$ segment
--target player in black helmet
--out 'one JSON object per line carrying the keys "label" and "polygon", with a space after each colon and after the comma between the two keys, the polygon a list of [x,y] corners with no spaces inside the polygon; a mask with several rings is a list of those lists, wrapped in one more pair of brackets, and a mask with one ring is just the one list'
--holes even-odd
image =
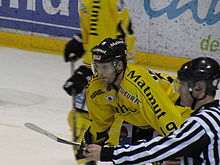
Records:
{"label": "player in black helmet", "polygon": [[[108,132],[111,127],[113,122],[118,118],[139,128],[139,131],[133,133],[134,141],[130,142],[134,144],[137,142],[135,138],[141,134],[142,130],[144,130],[141,138],[149,138],[148,132],[149,133],[153,131],[144,132],[153,129],[157,131],[162,135],[165,135],[172,132],[180,126],[185,119],[189,117],[192,109],[175,105],[175,103],[179,97],[179,94],[173,91],[173,78],[166,74],[156,73],[142,66],[131,64],[127,64],[126,59],[126,45],[123,41],[116,39],[108,38],[105,39],[98,45],[92,49],[93,67],[95,73],[89,83],[86,90],[86,97],[91,124],[89,128],[86,132],[84,137],[86,144],[94,143],[103,145],[111,136],[108,136]],[[111,146],[116,144],[110,143]],[[115,129],[116,134],[117,134],[117,130]]]}
{"label": "player in black helmet", "polygon": [[[185,84],[187,87],[192,98],[193,98],[192,101],[191,105],[192,109],[194,109],[198,101],[202,100],[208,95],[214,96],[216,94],[216,90],[218,85],[218,81],[215,79],[219,77],[219,65],[216,61],[211,58],[207,57],[201,57],[184,64],[178,72],[177,74],[178,76],[178,80]],[[200,88],[196,88],[196,91],[204,91],[204,95],[198,98],[194,96],[192,91],[197,84],[201,84],[202,85],[198,87]],[[183,98],[182,101],[184,101]],[[180,89],[183,90],[185,89]]]}
{"label": "player in black helmet", "polygon": [[[71,77],[67,79],[63,87],[66,92],[70,95],[73,95],[74,102],[73,109],[69,112],[68,117],[68,121],[71,129],[73,133],[73,140],[77,141],[81,141],[82,136],[89,122],[88,118],[87,107],[85,103],[85,88],[92,73],[90,66],[91,58],[91,50],[97,43],[101,42],[104,38],[108,37],[117,38],[121,39],[125,41],[128,47],[128,51],[130,55],[130,60],[133,60],[133,57],[135,45],[135,38],[133,32],[129,11],[126,4],[123,0],[94,0],[79,0],[79,12],[81,28],[81,35],[74,35],[72,40],[71,40],[65,45],[64,58],[66,62],[71,62],[71,69],[74,65],[75,71]],[[79,59],[80,57],[83,62],[83,64]],[[108,20],[106,19],[108,16]],[[75,63],[76,61],[79,63]]]}
{"label": "player in black helmet", "polygon": [[88,145],[84,154],[88,160],[112,161],[116,164],[135,164],[148,163],[177,157],[181,157],[181,164],[186,165],[186,164],[193,165],[201,165],[205,164],[214,165],[220,164],[220,121],[220,109],[219,100],[215,100],[216,91],[220,80],[220,68],[218,62],[211,58],[207,57],[200,57],[185,63],[180,69],[177,74],[179,83],[175,86],[180,93],[182,102],[187,106],[193,107],[194,111],[190,117],[175,131],[165,137],[157,137],[148,142],[144,141],[137,145],[132,145],[109,147],[103,147],[94,144]]}
{"label": "player in black helmet", "polygon": [[[92,56],[93,60],[92,65],[93,71],[94,73],[98,73],[100,78],[102,78],[103,83],[108,84],[114,84],[118,77],[126,67],[127,62],[126,55],[127,48],[125,43],[121,40],[109,38],[103,40],[99,45],[94,47],[92,50]],[[119,63],[121,62],[122,64]]]}

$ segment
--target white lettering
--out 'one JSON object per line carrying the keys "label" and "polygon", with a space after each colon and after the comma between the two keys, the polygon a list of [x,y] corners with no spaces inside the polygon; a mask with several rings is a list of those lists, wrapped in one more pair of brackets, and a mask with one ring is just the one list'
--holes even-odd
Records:
{"label": "white lettering", "polygon": [[27,0],[27,10],[37,11],[36,10],[36,0]]}
{"label": "white lettering", "polygon": [[60,0],[60,3],[58,7],[56,8],[53,7],[51,1],[53,0],[42,0],[43,9],[49,14],[54,15],[58,13],[59,11],[60,13],[60,15],[64,15],[69,16],[69,0]]}
{"label": "white lettering", "polygon": [[10,0],[10,8],[18,8],[18,3],[19,5],[18,0],[14,0],[12,1]]}
{"label": "white lettering", "polygon": [[99,52],[105,54],[107,52],[101,49],[97,48],[92,51],[97,52]]}
{"label": "white lettering", "polygon": [[122,41],[117,41],[115,42],[110,44],[110,46],[115,46],[119,44],[124,44],[124,42]]}

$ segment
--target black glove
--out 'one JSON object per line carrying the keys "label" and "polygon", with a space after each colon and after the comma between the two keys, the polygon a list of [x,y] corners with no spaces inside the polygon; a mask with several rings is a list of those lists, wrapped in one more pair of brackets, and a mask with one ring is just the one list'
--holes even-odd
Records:
{"label": "black glove", "polygon": [[65,62],[74,61],[79,60],[77,59],[81,58],[85,51],[83,47],[82,39],[81,34],[78,34],[74,35],[72,40],[71,40],[65,45],[64,54],[64,58]]}
{"label": "black glove", "polygon": [[[90,130],[91,127],[89,127],[85,133],[83,139],[79,148],[77,151],[76,158],[79,159],[85,158],[83,154],[83,151],[87,152],[89,152],[85,150],[85,149],[88,144],[92,144],[92,135],[89,130]],[[109,137],[108,134],[106,134],[109,130],[109,129],[104,132],[105,136],[103,140],[98,143],[95,143],[102,146],[106,145],[106,141],[107,141]]]}
{"label": "black glove", "polygon": [[91,144],[92,140],[92,136],[90,132],[89,133],[90,128],[90,126],[85,133],[83,139],[79,148],[77,151],[77,159],[82,158],[84,158],[83,153],[83,152],[88,144]]}
{"label": "black glove", "polygon": [[87,85],[88,81],[89,80],[87,80],[89,76],[93,76],[91,75],[93,74],[91,69],[87,68],[87,67],[82,65],[82,66],[79,67],[74,73],[71,78],[68,79],[65,83],[63,87],[63,88],[70,96],[72,95],[72,91],[74,91],[74,94],[79,94],[84,88]]}
{"label": "black glove", "polygon": [[83,155],[83,153],[84,151],[87,145],[88,145],[84,139],[83,139],[79,148],[77,151],[76,157],[77,161],[78,159],[82,159],[86,157]]}

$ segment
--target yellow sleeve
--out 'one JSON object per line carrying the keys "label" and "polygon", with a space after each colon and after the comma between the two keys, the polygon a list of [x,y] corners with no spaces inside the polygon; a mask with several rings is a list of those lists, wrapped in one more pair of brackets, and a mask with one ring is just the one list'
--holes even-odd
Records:
{"label": "yellow sleeve", "polygon": [[[170,83],[166,80],[157,76],[153,75],[145,68],[140,66],[136,66],[129,63],[126,71],[124,80],[121,86],[129,93],[140,100],[139,104],[130,101],[121,95],[119,95],[123,102],[123,106],[126,106],[126,109],[131,109],[130,112],[124,115],[124,119],[129,123],[133,123],[138,126],[150,126],[160,133],[160,134],[165,135],[172,132],[178,128],[185,120],[185,119],[189,117],[192,111],[189,107],[178,106],[174,104],[175,100],[178,98],[171,89],[172,89],[172,83]],[[172,96],[173,100],[170,98]],[[134,117],[136,119],[134,122]]]}
{"label": "yellow sleeve", "polygon": [[[172,102],[171,95],[173,98],[175,94],[172,89],[172,84],[165,80],[162,83],[161,80],[156,80],[149,74],[143,74],[143,79],[147,80],[149,85],[145,87],[141,94],[142,94],[142,100],[146,99],[146,104],[144,101],[143,108],[145,110],[147,110],[142,112],[149,117],[149,121],[151,126],[160,133],[160,134],[165,135],[172,132],[178,128],[185,120],[185,119],[189,117],[192,111],[189,107],[184,107],[175,105],[173,101],[175,100],[174,98]],[[150,116],[147,114],[149,110],[151,111],[152,115]],[[176,95],[176,99],[177,97],[179,95]],[[166,81],[166,85],[164,84]]]}
{"label": "yellow sleeve", "polygon": [[[109,91],[111,92],[106,91],[100,81],[96,79],[91,79],[87,88],[86,100],[87,104],[89,113],[89,117],[91,121],[90,133],[92,134],[92,141],[93,143],[97,143],[101,141],[106,137],[108,132],[114,121],[114,119],[115,111],[111,101],[112,101],[116,100],[114,91]],[[111,97],[108,101],[107,97]]]}
{"label": "yellow sleeve", "polygon": [[132,23],[130,18],[128,9],[126,8],[124,8],[118,12],[118,17],[117,15],[118,20],[116,21],[118,21],[118,25],[117,38],[120,39],[124,40],[125,41],[128,48],[128,54],[130,53],[134,53],[135,45],[135,37],[133,32]]}
{"label": "yellow sleeve", "polygon": [[174,92],[173,87],[174,78],[175,79],[177,78],[175,77],[165,73],[155,72],[148,69],[147,70],[151,76],[159,85],[165,92],[169,99],[174,103],[176,103],[176,102],[180,95],[178,94],[180,93]]}

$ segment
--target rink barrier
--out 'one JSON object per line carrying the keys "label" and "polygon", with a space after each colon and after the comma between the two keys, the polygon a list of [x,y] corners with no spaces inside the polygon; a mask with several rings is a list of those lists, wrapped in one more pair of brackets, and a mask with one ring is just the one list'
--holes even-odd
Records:
{"label": "rink barrier", "polygon": [[136,51],[136,58],[135,62],[136,64],[145,65],[153,69],[165,70],[170,71],[176,72],[180,67],[181,65],[190,60],[190,59],[183,58],[171,56],[161,55],[148,53]]}
{"label": "rink barrier", "polygon": [[67,41],[41,37],[35,36],[26,35],[22,34],[11,33],[5,32],[0,32],[0,45],[3,46],[11,47],[16,48],[33,51],[47,53],[62,55],[64,46],[65,45]]}
{"label": "rink barrier", "polygon": [[[64,47],[67,41],[63,40],[59,40],[53,39],[34,36],[4,32],[0,32],[0,45],[3,46],[12,47],[27,50],[39,52],[55,54],[59,55],[63,55],[63,53]],[[189,59],[184,59],[182,58],[169,56],[153,54],[150,53],[140,52],[137,51],[135,54],[136,54],[136,58],[135,63],[142,65],[145,65],[151,68],[156,69],[160,69],[164,70],[175,71],[184,63]]]}

